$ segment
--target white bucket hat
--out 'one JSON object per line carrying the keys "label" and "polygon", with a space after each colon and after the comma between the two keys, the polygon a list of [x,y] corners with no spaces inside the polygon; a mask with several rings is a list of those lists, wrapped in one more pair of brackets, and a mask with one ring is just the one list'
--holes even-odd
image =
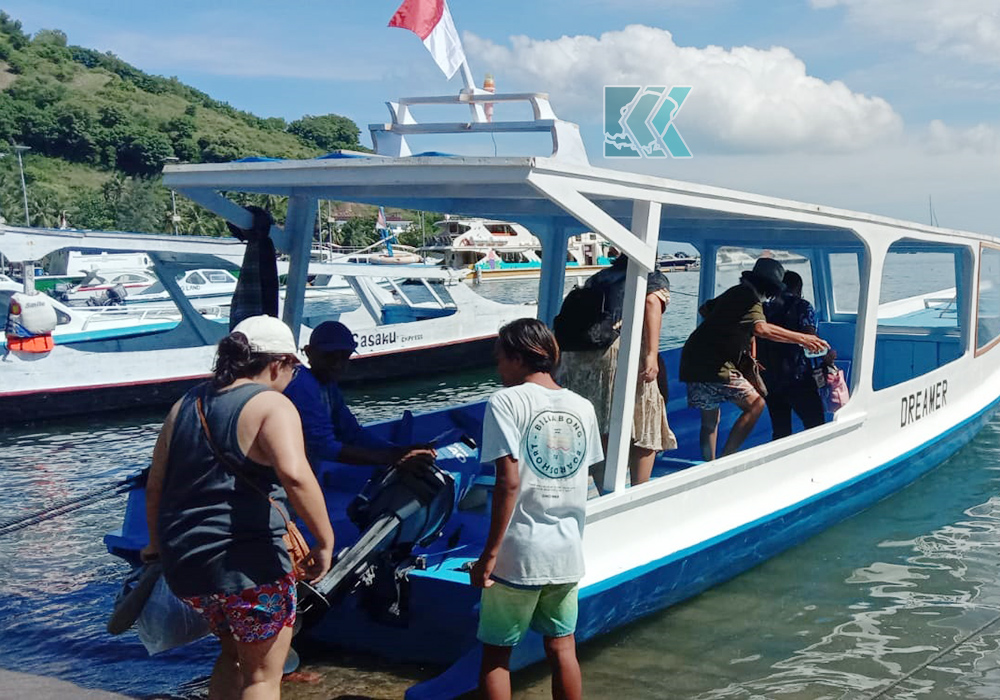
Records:
{"label": "white bucket hat", "polygon": [[231,332],[240,332],[244,334],[254,352],[278,355],[287,354],[298,356],[298,350],[291,330],[280,320],[274,317],[265,315],[260,315],[247,318],[242,321]]}

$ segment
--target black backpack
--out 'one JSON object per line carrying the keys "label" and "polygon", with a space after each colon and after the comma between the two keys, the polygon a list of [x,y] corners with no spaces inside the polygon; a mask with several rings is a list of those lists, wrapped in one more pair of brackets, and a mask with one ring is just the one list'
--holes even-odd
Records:
{"label": "black backpack", "polygon": [[615,313],[608,308],[607,287],[601,284],[588,287],[575,286],[564,299],[559,314],[554,318],[553,328],[556,339],[562,351],[576,351],[605,349],[614,343],[620,332],[615,326],[618,320]]}

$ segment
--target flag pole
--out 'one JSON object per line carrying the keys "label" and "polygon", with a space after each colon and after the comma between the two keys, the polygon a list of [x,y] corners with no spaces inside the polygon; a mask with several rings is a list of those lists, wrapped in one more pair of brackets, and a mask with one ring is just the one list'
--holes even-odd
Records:
{"label": "flag pole", "polygon": [[461,63],[461,70],[466,92],[470,94],[475,94],[477,88],[476,87],[473,75],[466,59]]}
{"label": "flag pole", "polygon": [[[464,59],[461,65],[461,71],[465,87],[462,92],[471,96],[478,94],[482,94],[484,91],[476,87],[475,80],[468,64],[468,60]],[[470,102],[469,106],[474,122],[483,123],[487,121],[484,108],[482,103]]]}

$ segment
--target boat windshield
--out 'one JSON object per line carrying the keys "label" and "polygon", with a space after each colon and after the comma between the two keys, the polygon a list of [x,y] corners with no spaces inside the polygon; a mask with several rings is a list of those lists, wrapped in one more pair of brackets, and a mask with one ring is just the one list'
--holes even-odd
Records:
{"label": "boat windshield", "polygon": [[971,288],[972,252],[967,247],[938,243],[921,242],[903,239],[891,245],[884,263],[879,307],[873,383],[875,390],[887,388],[931,372],[958,359],[968,350],[968,331],[962,310],[969,303],[967,291]]}

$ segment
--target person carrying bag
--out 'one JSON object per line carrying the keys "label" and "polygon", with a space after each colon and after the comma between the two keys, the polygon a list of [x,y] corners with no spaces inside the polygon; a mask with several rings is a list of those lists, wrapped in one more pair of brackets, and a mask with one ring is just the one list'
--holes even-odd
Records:
{"label": "person carrying bag", "polygon": [[[203,617],[222,644],[210,683],[210,697],[239,688],[239,697],[279,698],[283,664],[289,652],[295,618],[297,580],[302,577],[315,582],[331,568],[334,537],[322,492],[306,458],[299,415],[289,400],[280,393],[289,383],[298,360],[292,332],[276,317],[258,316],[243,320],[220,344],[211,382],[193,388],[171,409],[155,446],[146,493],[150,545],[142,551],[145,560],[159,556],[166,585],[183,603]],[[315,546],[307,548],[287,514],[287,498],[315,538]],[[290,545],[285,539],[291,530]]]}

